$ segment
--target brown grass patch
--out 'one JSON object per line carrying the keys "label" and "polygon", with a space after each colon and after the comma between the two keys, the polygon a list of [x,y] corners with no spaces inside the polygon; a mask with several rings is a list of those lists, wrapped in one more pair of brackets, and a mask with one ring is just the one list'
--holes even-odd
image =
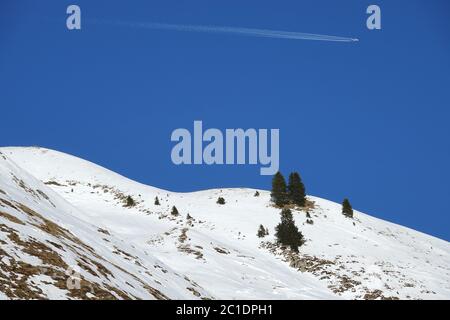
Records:
{"label": "brown grass patch", "polygon": [[49,185],[62,186],[66,186],[55,181],[46,181],[48,182],[44,182],[44,184]]}
{"label": "brown grass patch", "polygon": [[14,223],[22,225],[25,225],[25,223],[16,217],[5,212],[1,211],[0,212],[0,217],[2,217]]}

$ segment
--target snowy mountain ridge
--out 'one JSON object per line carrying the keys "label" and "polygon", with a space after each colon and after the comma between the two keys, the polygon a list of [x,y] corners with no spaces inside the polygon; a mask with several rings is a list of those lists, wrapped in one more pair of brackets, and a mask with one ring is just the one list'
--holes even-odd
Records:
{"label": "snowy mountain ridge", "polygon": [[[450,244],[446,241],[355,211],[355,219],[344,218],[339,204],[312,196],[307,197],[314,205],[309,210],[313,224],[308,224],[305,210],[293,210],[294,219],[307,240],[297,255],[274,244],[274,229],[280,219],[280,209],[271,206],[269,192],[260,190],[257,198],[254,189],[217,189],[188,193],[176,193],[140,184],[90,162],[59,152],[42,148],[0,148],[0,299],[289,299],[450,299]],[[260,239],[255,234],[260,224],[269,229],[269,236]],[[135,200],[135,206],[125,206],[128,195]],[[170,215],[174,205],[178,208],[179,216]],[[226,200],[224,206],[216,203],[218,196]],[[80,286],[72,287],[75,278]],[[161,205],[154,204],[155,196]]]}

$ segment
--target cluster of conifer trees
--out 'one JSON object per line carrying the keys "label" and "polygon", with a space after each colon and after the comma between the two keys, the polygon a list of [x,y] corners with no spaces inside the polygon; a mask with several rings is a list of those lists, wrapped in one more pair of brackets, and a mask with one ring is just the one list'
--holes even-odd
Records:
{"label": "cluster of conifer trees", "polygon": [[281,220],[275,229],[275,236],[278,243],[284,246],[290,247],[293,251],[298,252],[298,247],[302,245],[305,242],[303,234],[299,231],[294,221],[291,210],[286,205],[296,205],[302,207],[304,207],[306,203],[306,189],[298,172],[292,172],[289,176],[288,184],[287,185],[284,177],[281,172],[277,172],[272,179],[271,199],[277,207],[283,208],[281,212]]}
{"label": "cluster of conifer trees", "polygon": [[271,196],[272,200],[278,207],[282,207],[289,204],[294,204],[300,206],[304,206],[306,202],[306,192],[305,187],[300,176],[297,172],[292,172],[289,176],[289,181],[287,185],[284,176],[278,171],[274,176],[272,182],[272,187]]}
{"label": "cluster of conifer trees", "polygon": [[[272,180],[271,201],[278,207],[282,208],[281,215],[281,221],[275,228],[276,233],[275,234],[276,239],[279,244],[290,247],[293,251],[298,252],[298,247],[302,245],[305,242],[304,237],[295,224],[292,214],[292,211],[288,208],[293,205],[301,207],[305,207],[307,203],[306,194],[306,189],[298,172],[292,172],[289,176],[288,183],[287,185],[284,176],[278,171],[274,176]],[[346,217],[353,218],[353,210],[349,200],[345,198],[342,204],[342,212]],[[258,232],[258,236],[263,235],[261,227]],[[313,224],[312,219],[308,219],[306,223]],[[310,218],[308,211],[306,216]]]}

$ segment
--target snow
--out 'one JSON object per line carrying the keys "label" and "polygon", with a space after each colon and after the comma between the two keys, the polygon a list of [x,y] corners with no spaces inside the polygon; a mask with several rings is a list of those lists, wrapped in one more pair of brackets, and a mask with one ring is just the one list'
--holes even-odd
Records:
{"label": "snow", "polygon": [[[316,204],[310,212],[314,225],[306,224],[305,211],[294,210],[295,222],[308,240],[300,249],[300,255],[332,263],[304,272],[290,266],[281,254],[275,254],[262,246],[262,241],[274,242],[274,229],[279,220],[279,210],[270,205],[270,192],[261,190],[259,198],[254,196],[255,189],[215,189],[189,193],[176,193],[140,184],[90,162],[59,152],[42,148],[18,148],[0,148],[0,188],[6,195],[0,193],[0,198],[24,204],[69,231],[95,250],[104,266],[112,272],[115,277],[95,276],[82,269],[81,275],[93,283],[106,282],[132,296],[147,299],[153,298],[137,279],[155,288],[171,299],[197,299],[202,297],[224,299],[346,299],[361,298],[378,290],[385,296],[406,299],[450,299],[450,246],[448,242],[356,211],[354,220],[342,216],[340,205],[314,196],[307,197]],[[30,218],[23,212],[0,206],[0,211],[4,211],[24,221],[24,225],[13,223],[0,215],[0,225],[4,223],[16,229],[21,238],[60,243],[58,239],[31,225]],[[51,281],[36,282],[48,298],[67,298],[63,290],[56,288],[52,291]],[[55,249],[68,265],[77,265],[80,253]],[[30,260],[29,255],[13,248],[13,244],[8,244],[4,250],[35,265],[40,264],[39,259]],[[48,196],[49,200],[19,186],[17,178],[22,179],[31,190],[39,190]],[[262,239],[255,235],[260,224],[268,228],[271,235]],[[124,197],[130,194],[137,203],[133,208],[124,207]],[[172,217],[169,212],[174,204],[178,209],[180,217]],[[99,258],[89,252],[83,253],[99,263]],[[215,202],[219,196],[225,198],[225,206]],[[187,213],[195,219],[191,222],[186,219]],[[161,206],[153,204],[157,195]],[[7,240],[0,230],[0,239]],[[350,278],[354,283],[345,287]]]}

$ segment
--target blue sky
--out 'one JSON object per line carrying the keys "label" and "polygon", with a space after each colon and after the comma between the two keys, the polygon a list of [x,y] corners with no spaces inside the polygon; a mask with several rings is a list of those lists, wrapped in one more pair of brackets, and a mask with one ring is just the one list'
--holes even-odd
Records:
{"label": "blue sky", "polygon": [[[280,168],[286,175],[294,169],[300,172],[306,185],[308,193],[339,202],[348,196],[355,209],[450,240],[450,125],[450,3],[444,0],[422,1],[297,1],[167,1],[47,1],[3,0],[0,5],[0,145],[39,145],[81,156],[143,183],[178,191],[186,191],[218,187],[241,187],[269,188],[271,177],[260,176],[258,166],[175,166],[170,159],[171,148],[170,133],[177,128],[192,128],[193,120],[202,120],[206,128],[280,128]],[[93,24],[89,19],[125,22],[146,22],[243,27],[317,33],[360,38],[357,44],[247,37],[224,34],[200,33],[140,29],[111,24]],[[72,3],[80,5],[82,12],[82,31],[68,31],[65,26],[66,7]],[[382,11],[382,31],[369,31],[365,25],[367,5],[379,4]]]}

